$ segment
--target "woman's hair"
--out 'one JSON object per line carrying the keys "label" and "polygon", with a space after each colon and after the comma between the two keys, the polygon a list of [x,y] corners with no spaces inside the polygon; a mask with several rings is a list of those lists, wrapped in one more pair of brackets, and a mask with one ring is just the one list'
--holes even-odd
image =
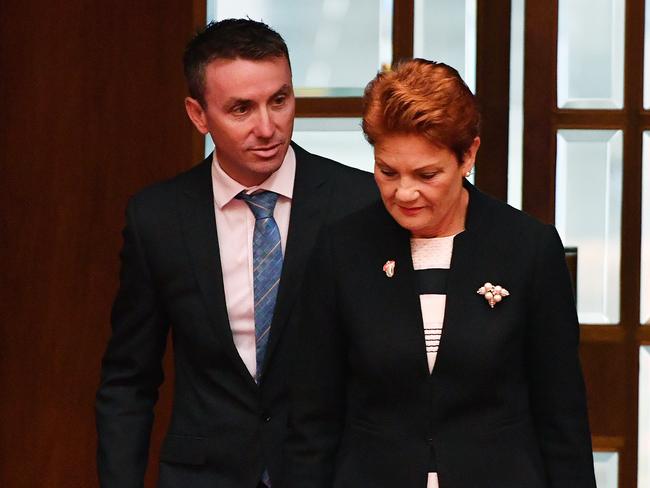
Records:
{"label": "woman's hair", "polygon": [[394,69],[381,72],[366,86],[363,99],[363,118],[362,127],[366,138],[372,146],[385,135],[400,134],[414,134],[423,136],[433,144],[443,146],[454,152],[460,164],[479,132],[480,126],[480,115],[475,97],[455,69],[445,64],[421,59],[412,59],[398,64]]}

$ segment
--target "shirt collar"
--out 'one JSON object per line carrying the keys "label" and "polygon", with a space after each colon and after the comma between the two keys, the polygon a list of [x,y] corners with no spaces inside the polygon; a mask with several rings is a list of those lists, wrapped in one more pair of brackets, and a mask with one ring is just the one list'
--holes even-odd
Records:
{"label": "shirt collar", "polygon": [[292,199],[295,176],[296,162],[295,152],[291,146],[289,146],[283,162],[278,170],[271,174],[267,179],[257,186],[247,187],[238,182],[229,176],[221,167],[218,161],[216,150],[213,153],[211,172],[212,176],[214,198],[215,202],[220,209],[234,199],[234,197],[243,191],[250,193],[260,190],[272,191],[288,199]]}

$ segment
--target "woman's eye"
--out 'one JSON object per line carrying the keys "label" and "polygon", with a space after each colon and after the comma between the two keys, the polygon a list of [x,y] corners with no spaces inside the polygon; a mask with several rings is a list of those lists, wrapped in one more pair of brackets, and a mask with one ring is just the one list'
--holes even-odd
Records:
{"label": "woman's eye", "polygon": [[384,169],[380,169],[380,171],[383,175],[388,176],[394,176],[395,174],[395,172],[390,170]]}
{"label": "woman's eye", "polygon": [[436,175],[436,173],[422,173],[421,175],[420,173],[420,178],[424,180],[429,180],[433,179]]}

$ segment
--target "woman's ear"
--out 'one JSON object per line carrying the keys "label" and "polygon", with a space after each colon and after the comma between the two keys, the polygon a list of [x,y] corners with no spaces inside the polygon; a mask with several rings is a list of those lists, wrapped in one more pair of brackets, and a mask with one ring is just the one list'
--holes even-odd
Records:
{"label": "woman's ear", "polygon": [[476,155],[480,146],[480,137],[476,136],[474,139],[470,147],[466,152],[462,165],[463,169],[463,173],[468,176],[472,169],[475,163]]}

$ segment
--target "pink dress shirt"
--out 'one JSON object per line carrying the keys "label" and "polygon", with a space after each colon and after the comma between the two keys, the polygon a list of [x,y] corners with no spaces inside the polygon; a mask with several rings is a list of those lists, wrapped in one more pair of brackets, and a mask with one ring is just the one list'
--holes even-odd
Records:
{"label": "pink dress shirt", "polygon": [[255,377],[257,367],[255,338],[252,243],[255,223],[255,218],[245,201],[234,199],[243,189],[248,193],[261,189],[276,192],[279,196],[274,212],[274,218],[279,228],[283,254],[286,246],[296,165],[295,153],[290,146],[281,167],[266,180],[256,187],[245,187],[226,174],[218,163],[218,157],[215,150],[211,169],[212,175],[215,216],[227,311],[234,342],[238,352],[251,375]]}

